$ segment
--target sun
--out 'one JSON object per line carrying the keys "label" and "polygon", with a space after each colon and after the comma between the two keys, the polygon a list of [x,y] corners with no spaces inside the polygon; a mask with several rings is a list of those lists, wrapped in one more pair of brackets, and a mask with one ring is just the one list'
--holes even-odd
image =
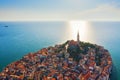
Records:
{"label": "sun", "polygon": [[77,38],[76,37],[79,30],[80,40],[85,40],[86,37],[85,37],[87,30],[87,23],[88,25],[87,21],[69,21],[69,26],[71,27],[72,37],[75,41]]}

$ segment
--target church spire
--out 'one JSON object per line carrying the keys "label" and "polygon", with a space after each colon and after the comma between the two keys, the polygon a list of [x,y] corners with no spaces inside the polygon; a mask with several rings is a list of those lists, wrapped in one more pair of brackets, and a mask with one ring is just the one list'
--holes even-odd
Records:
{"label": "church spire", "polygon": [[79,41],[79,31],[78,29],[77,37],[77,41]]}
{"label": "church spire", "polygon": [[80,46],[80,42],[79,38],[80,38],[79,34],[79,30],[78,29],[77,37],[77,41]]}

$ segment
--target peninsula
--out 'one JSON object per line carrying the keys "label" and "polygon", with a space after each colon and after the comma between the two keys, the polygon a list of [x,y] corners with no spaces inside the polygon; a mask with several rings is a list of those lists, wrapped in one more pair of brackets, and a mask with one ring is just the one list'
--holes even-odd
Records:
{"label": "peninsula", "polygon": [[79,38],[79,32],[77,35],[77,41],[71,40],[69,40],[62,44],[57,45],[44,48],[34,53],[29,53],[21,58],[21,59],[10,64],[6,66],[0,74],[0,80],[109,80],[112,68],[112,59],[108,50],[103,47],[98,45],[80,41]]}

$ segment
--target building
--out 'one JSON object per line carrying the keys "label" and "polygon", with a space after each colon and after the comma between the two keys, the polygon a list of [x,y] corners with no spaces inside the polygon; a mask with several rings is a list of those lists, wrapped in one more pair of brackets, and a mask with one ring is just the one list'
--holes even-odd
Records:
{"label": "building", "polygon": [[78,30],[77,37],[77,42],[80,47],[80,42],[79,37],[80,39],[79,32]]}

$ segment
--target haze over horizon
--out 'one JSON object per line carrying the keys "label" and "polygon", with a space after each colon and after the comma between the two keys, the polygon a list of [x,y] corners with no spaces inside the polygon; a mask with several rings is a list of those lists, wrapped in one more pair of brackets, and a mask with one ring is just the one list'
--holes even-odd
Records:
{"label": "haze over horizon", "polygon": [[120,1],[118,0],[84,0],[85,1],[81,0],[0,0],[0,21],[39,21],[37,20],[44,21],[58,21],[56,20],[61,21],[79,20],[98,21],[120,21]]}

